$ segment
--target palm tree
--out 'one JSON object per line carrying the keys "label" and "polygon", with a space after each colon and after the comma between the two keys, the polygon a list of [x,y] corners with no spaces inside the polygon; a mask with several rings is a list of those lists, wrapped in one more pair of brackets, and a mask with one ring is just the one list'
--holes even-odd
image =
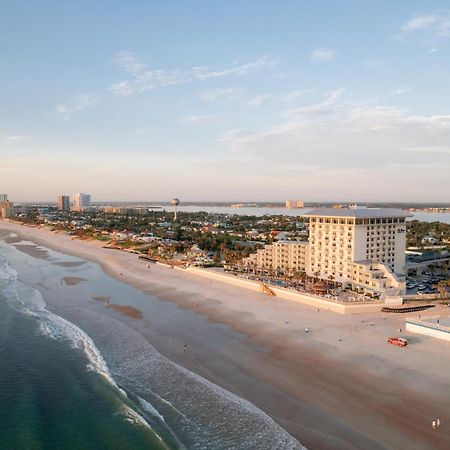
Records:
{"label": "palm tree", "polygon": [[335,276],[331,274],[331,275],[328,276],[328,280],[329,282],[333,287],[334,289],[335,285]]}

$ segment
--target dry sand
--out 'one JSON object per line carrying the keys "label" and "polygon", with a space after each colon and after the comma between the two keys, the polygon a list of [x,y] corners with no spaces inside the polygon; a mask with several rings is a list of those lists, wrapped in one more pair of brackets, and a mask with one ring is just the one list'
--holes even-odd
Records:
{"label": "dry sand", "polygon": [[[253,345],[247,354],[236,355],[231,348],[228,355],[240,369],[231,371],[226,361],[209,354],[202,355],[201,346],[194,361],[187,355],[176,355],[182,364],[252,402],[269,414],[311,450],[356,448],[363,449],[450,449],[450,344],[431,338],[404,333],[404,315],[372,314],[343,316],[271,297],[244,289],[194,276],[188,272],[148,264],[129,253],[101,248],[102,243],[73,240],[63,234],[56,234],[46,229],[25,227],[11,222],[0,221],[0,228],[8,229],[26,239],[59,251],[97,262],[110,275],[164,300],[173,301],[247,336]],[[407,336],[411,345],[403,349],[386,344],[387,336]],[[427,314],[448,316],[448,308],[438,307],[428,312],[421,312],[422,317]],[[430,422],[439,417],[442,425],[439,430],[433,431]],[[243,374],[252,379],[252,384],[246,383]],[[255,347],[261,349],[258,355],[253,351]]]}

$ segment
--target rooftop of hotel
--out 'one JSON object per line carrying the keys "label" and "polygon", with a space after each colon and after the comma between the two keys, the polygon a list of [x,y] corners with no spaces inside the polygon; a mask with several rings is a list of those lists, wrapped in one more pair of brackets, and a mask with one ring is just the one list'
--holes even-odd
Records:
{"label": "rooftop of hotel", "polygon": [[324,217],[338,217],[361,218],[389,218],[393,217],[397,218],[402,217],[412,217],[412,214],[409,213],[400,209],[390,208],[366,208],[359,207],[355,208],[322,208],[313,210],[303,215],[306,217],[315,217],[319,216]]}

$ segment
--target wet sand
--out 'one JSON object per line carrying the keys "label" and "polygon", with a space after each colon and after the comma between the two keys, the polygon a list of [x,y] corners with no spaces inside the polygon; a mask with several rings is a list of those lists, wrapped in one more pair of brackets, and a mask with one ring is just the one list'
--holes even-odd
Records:
{"label": "wet sand", "polygon": [[[245,334],[249,341],[248,349],[224,348],[214,355],[200,330],[191,330],[187,323],[169,333],[178,334],[188,345],[188,352],[173,350],[162,335],[157,348],[168,357],[210,380],[251,401],[266,412],[310,449],[447,449],[450,438],[450,378],[448,369],[450,358],[450,345],[423,336],[407,335],[411,345],[403,349],[386,344],[386,337],[399,334],[399,329],[404,327],[404,317],[384,317],[380,314],[343,316],[292,303],[217,282],[211,284],[188,273],[152,265],[151,271],[133,255],[118,251],[102,249],[93,243],[74,241],[62,234],[56,235],[49,231],[0,222],[0,226],[21,234],[23,238],[83,258],[99,262],[105,271],[119,280],[205,316],[213,322],[226,324],[230,329]],[[436,431],[431,430],[431,422],[437,416],[443,425]],[[434,308],[433,314],[448,314],[448,309]],[[306,326],[310,333],[303,332]]]}
{"label": "wet sand", "polygon": [[142,319],[143,314],[140,310],[131,306],[116,304],[110,304],[109,307],[115,311],[125,316],[130,317],[134,319]]}
{"label": "wet sand", "polygon": [[49,258],[48,252],[44,249],[40,248],[37,246],[29,244],[18,244],[14,245],[18,250],[31,256],[39,259],[48,260]]}
{"label": "wet sand", "polygon": [[74,286],[80,283],[81,282],[86,281],[86,279],[79,277],[68,276],[63,278],[62,279],[67,286]]}
{"label": "wet sand", "polygon": [[106,296],[93,296],[92,299],[97,301],[105,303],[110,301],[111,299],[110,297]]}
{"label": "wet sand", "polygon": [[78,267],[86,263],[83,262],[85,261],[76,262],[75,260],[74,262],[68,261],[64,261],[60,262],[55,262],[52,264],[62,267]]}

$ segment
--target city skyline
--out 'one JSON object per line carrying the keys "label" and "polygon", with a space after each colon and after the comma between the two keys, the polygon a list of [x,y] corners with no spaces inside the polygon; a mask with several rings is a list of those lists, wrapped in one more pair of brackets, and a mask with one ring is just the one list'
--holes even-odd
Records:
{"label": "city skyline", "polygon": [[76,192],[82,189],[93,194],[95,199],[125,201],[179,197],[187,200],[216,201],[241,200],[282,202],[294,196],[311,201],[346,201],[449,202],[448,177],[450,170],[450,111],[446,100],[450,91],[450,7],[443,1],[378,2],[370,5],[351,0],[342,5],[320,2],[315,4],[260,2],[213,4],[208,2],[161,4],[111,2],[109,10],[86,1],[73,5],[50,1],[3,5],[0,23],[3,32],[0,80],[5,90],[0,109],[0,154],[2,158],[2,189],[15,201],[50,201],[60,192]]}

